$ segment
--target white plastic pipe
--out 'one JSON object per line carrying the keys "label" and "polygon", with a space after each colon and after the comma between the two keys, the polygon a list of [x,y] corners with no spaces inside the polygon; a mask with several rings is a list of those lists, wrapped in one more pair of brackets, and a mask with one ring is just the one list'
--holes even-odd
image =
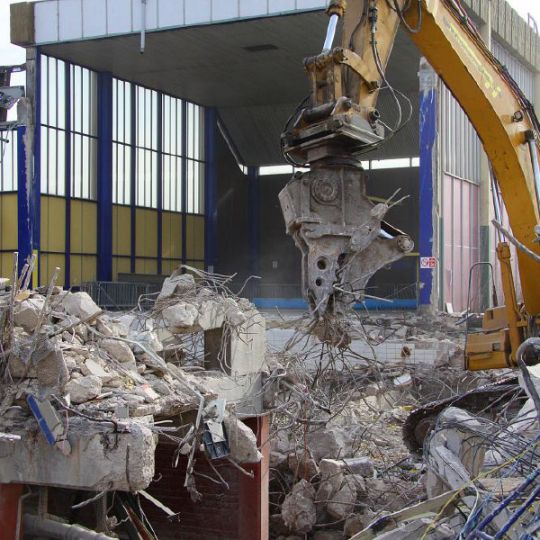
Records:
{"label": "white plastic pipe", "polygon": [[327,32],[325,40],[323,47],[323,52],[326,52],[332,49],[333,44],[335,37],[337,26],[339,19],[339,15],[333,13],[330,18],[328,25]]}

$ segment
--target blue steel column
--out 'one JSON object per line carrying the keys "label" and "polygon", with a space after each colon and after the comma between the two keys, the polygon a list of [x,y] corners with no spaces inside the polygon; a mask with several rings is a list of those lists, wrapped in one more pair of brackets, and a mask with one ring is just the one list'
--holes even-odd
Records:
{"label": "blue steel column", "polygon": [[27,183],[26,162],[26,149],[25,145],[26,127],[22,126],[17,128],[17,188],[18,210],[18,241],[19,263],[19,269],[22,269],[24,262],[32,255],[32,225],[30,215],[29,187]]}
{"label": "blue steel column", "polygon": [[130,138],[130,145],[131,149],[130,158],[130,241],[130,272],[135,274],[136,266],[136,204],[137,174],[136,165],[137,167],[137,150],[136,146],[137,138],[136,136],[137,132],[136,91],[135,85],[131,83],[130,88],[131,96],[130,125],[131,129]]}
{"label": "blue steel column", "polygon": [[188,134],[187,123],[187,105],[186,101],[182,101],[182,119],[181,134],[182,132],[181,147],[182,160],[181,163],[181,174],[182,214],[181,218],[182,228],[181,234],[182,242],[182,264],[186,264],[187,260],[187,214],[188,208],[187,199],[188,195],[187,182],[187,173],[188,169],[187,164],[187,138]]}
{"label": "blue steel column", "polygon": [[97,236],[98,258],[97,278],[101,281],[112,281],[112,258],[113,221],[112,217],[113,191],[112,184],[113,180],[112,157],[112,119],[113,115],[112,104],[112,98],[113,90],[111,73],[98,73],[98,97],[97,101],[98,111],[98,148],[97,155],[98,159],[97,180],[98,226]]}
{"label": "blue steel column", "polygon": [[[434,182],[436,178],[436,154],[437,120],[438,110],[437,77],[434,71],[423,57],[420,64],[420,104],[419,108],[420,130],[419,214],[419,249],[420,257],[433,257],[434,233],[433,215],[434,207]],[[426,307],[432,303],[433,280],[436,269],[420,269],[419,274],[419,304]]]}
{"label": "blue steel column", "polygon": [[71,286],[71,278],[70,274],[71,262],[71,199],[72,195],[71,186],[71,154],[72,150],[71,129],[71,116],[70,112],[71,104],[71,75],[70,64],[65,62],[65,132],[66,134],[65,145],[65,204],[65,275],[64,286],[68,288]]}
{"label": "blue steel column", "polygon": [[158,91],[157,98],[157,183],[157,210],[158,214],[157,223],[157,271],[158,275],[162,275],[162,260],[163,254],[162,250],[163,238],[163,94]]}
{"label": "blue steel column", "polygon": [[215,271],[217,259],[217,175],[215,149],[217,130],[217,114],[215,108],[206,108],[204,113],[205,115],[205,144],[204,149],[205,155],[205,181],[204,190],[205,212],[205,266],[208,271]]}
{"label": "blue steel column", "polygon": [[258,167],[248,167],[248,207],[250,259],[250,271],[252,275],[259,275],[260,240],[260,191],[258,171]]}
{"label": "blue steel column", "polygon": [[[34,272],[32,286],[40,284],[41,270],[40,260],[41,232],[41,104],[41,86],[42,82],[41,77],[41,51],[36,47],[35,60],[34,111],[35,115],[33,119],[34,138],[33,142],[32,179],[26,178],[26,185],[29,191],[26,195],[26,206],[28,213],[28,224],[30,235],[30,242],[32,253],[35,253],[37,257],[37,272]],[[28,55],[27,51],[27,60],[29,60]]]}

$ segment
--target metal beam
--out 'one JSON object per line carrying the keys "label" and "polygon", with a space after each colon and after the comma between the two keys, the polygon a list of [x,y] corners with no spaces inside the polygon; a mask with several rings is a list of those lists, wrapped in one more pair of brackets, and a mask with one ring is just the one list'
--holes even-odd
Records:
{"label": "metal beam", "polygon": [[[419,178],[420,182],[419,197],[419,241],[420,265],[423,258],[432,258],[434,254],[434,231],[433,216],[435,200],[434,195],[434,178],[436,178],[436,160],[435,156],[436,146],[438,106],[437,77],[434,71],[425,59],[421,59],[420,71],[420,165]],[[434,269],[420,267],[419,280],[419,306],[431,306],[432,298]]]}
{"label": "metal beam", "polygon": [[98,166],[97,187],[98,221],[97,241],[98,247],[98,257],[97,280],[102,281],[112,281],[112,240],[113,222],[112,215],[113,193],[112,184],[113,180],[112,161],[112,96],[113,90],[111,73],[98,73],[98,97],[97,101],[98,111]]}
{"label": "metal beam", "polygon": [[217,262],[217,174],[215,150],[217,131],[217,114],[215,108],[208,108],[204,110],[205,120],[205,183],[204,187],[205,213],[205,266],[208,271],[214,272]]}

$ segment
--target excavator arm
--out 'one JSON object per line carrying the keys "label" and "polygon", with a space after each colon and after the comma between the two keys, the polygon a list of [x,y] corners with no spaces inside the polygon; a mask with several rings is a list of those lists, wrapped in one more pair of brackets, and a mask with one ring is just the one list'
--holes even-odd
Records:
{"label": "excavator arm", "polygon": [[[384,217],[391,203],[374,205],[367,199],[364,174],[360,164],[361,155],[380,145],[398,129],[383,123],[377,110],[377,99],[381,90],[396,92],[386,80],[385,71],[399,25],[404,25],[411,38],[462,106],[478,133],[490,162],[509,217],[513,243],[518,246],[518,264],[524,303],[518,306],[511,270],[508,243],[502,242],[498,248],[506,306],[486,311],[483,332],[470,337],[466,357],[469,370],[515,366],[517,350],[524,340],[537,334],[540,311],[540,287],[537,283],[540,251],[538,240],[540,213],[539,125],[533,108],[506,70],[492,55],[458,0],[349,0],[333,0],[328,9],[330,19],[329,30],[322,53],[304,61],[310,84],[310,95],[291,117],[282,136],[283,153],[291,163],[311,167],[308,173],[297,173],[279,195],[288,231],[302,251],[304,290],[313,312],[320,319],[343,312],[354,302],[365,297],[365,288],[372,275],[380,268],[400,258],[413,249],[410,237],[386,223]],[[333,48],[333,35],[339,17],[342,21],[341,47]]]}

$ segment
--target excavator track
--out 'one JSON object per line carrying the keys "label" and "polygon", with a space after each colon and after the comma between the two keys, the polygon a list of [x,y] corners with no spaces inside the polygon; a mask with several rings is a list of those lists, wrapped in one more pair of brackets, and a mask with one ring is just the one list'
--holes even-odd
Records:
{"label": "excavator track", "polygon": [[485,416],[496,417],[497,413],[510,401],[515,397],[521,397],[526,398],[526,392],[520,387],[517,376],[510,376],[493,383],[482,386],[460,395],[426,404],[410,413],[403,427],[403,440],[408,449],[413,453],[421,453],[423,449],[423,442],[435,425],[438,415],[445,409],[450,406],[462,408],[473,414],[480,414]]}

